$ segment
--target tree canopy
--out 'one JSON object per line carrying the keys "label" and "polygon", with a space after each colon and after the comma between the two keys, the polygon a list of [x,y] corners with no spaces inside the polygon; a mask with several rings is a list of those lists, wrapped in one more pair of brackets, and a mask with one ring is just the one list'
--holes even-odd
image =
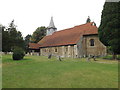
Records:
{"label": "tree canopy", "polygon": [[31,37],[33,36],[28,34],[25,38],[25,49],[27,53],[29,49],[29,44],[31,41]]}
{"label": "tree canopy", "polygon": [[33,33],[31,39],[32,42],[36,43],[40,41],[46,34],[46,27],[42,26],[40,27],[38,27]]}
{"label": "tree canopy", "polygon": [[103,44],[107,46],[111,46],[111,50],[112,50],[114,54],[120,54],[120,37],[119,39],[120,33],[120,21],[119,23],[120,17],[120,2],[105,2],[104,7],[102,13],[101,19],[101,23],[99,29],[99,36],[100,40]]}
{"label": "tree canopy", "polygon": [[9,27],[5,27],[7,28],[3,27],[2,32],[2,51],[5,52],[9,52],[13,50],[15,46],[22,47],[20,48],[24,48],[24,41],[22,35],[20,31],[17,31],[16,26],[15,24],[14,26],[14,20],[10,23]]}

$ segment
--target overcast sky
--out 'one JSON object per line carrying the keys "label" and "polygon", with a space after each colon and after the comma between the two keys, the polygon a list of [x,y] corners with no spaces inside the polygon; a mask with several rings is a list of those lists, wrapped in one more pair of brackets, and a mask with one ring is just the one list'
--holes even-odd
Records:
{"label": "overcast sky", "polygon": [[68,28],[73,27],[77,25],[83,24],[85,23],[88,16],[90,16],[91,20],[91,21],[95,21],[98,27],[100,25],[101,15],[101,14],[105,0],[1,0],[0,3],[0,24],[7,26],[8,26],[10,22],[14,19],[17,26],[17,29],[22,32],[23,36],[25,36],[28,34],[32,34],[34,30],[38,27],[43,26],[48,26],[50,22],[51,16],[53,16],[54,23],[57,29],[58,30],[62,30]]}

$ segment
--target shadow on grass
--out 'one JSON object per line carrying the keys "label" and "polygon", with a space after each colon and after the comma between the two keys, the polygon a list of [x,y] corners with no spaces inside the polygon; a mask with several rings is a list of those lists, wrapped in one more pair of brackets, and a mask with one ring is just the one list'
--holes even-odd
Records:
{"label": "shadow on grass", "polygon": [[24,59],[18,60],[13,60],[12,56],[7,57],[7,55],[5,58],[5,55],[2,59],[2,63],[13,62],[21,62],[28,61],[32,61],[32,59],[27,57],[22,58]]}
{"label": "shadow on grass", "polygon": [[24,58],[21,60],[25,61],[23,60],[31,60],[29,61],[33,60],[29,58]]}

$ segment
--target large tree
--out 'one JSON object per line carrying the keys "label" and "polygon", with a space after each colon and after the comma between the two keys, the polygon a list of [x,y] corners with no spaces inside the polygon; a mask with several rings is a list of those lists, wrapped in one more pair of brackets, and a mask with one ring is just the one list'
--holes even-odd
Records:
{"label": "large tree", "polygon": [[105,2],[104,7],[102,13],[101,19],[101,23],[99,29],[99,37],[102,43],[107,46],[110,46],[113,53],[114,59],[116,58],[116,56],[115,58],[116,54],[120,54],[120,37],[119,39],[120,35],[120,20],[119,22],[120,18],[120,2]]}
{"label": "large tree", "polygon": [[2,46],[3,50],[1,51],[5,52],[9,52],[13,50],[15,46],[17,46],[23,48],[24,48],[24,41],[22,35],[20,31],[17,31],[16,26],[15,24],[14,26],[14,19],[10,24],[8,28],[2,30],[2,44],[3,48]]}
{"label": "large tree", "polygon": [[40,41],[46,34],[46,27],[42,26],[40,27],[39,27],[33,32],[31,40],[32,40],[32,42],[36,43]]}

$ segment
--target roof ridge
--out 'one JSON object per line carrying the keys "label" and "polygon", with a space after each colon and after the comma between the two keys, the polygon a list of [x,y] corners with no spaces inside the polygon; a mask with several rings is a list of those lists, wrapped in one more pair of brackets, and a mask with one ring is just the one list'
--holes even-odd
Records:
{"label": "roof ridge", "polygon": [[55,33],[58,32],[65,31],[66,30],[70,30],[76,27],[85,25],[89,25],[91,23],[91,24],[94,22],[90,22],[90,23],[88,23],[83,24],[74,26],[75,27],[68,28],[61,30],[55,32]]}

